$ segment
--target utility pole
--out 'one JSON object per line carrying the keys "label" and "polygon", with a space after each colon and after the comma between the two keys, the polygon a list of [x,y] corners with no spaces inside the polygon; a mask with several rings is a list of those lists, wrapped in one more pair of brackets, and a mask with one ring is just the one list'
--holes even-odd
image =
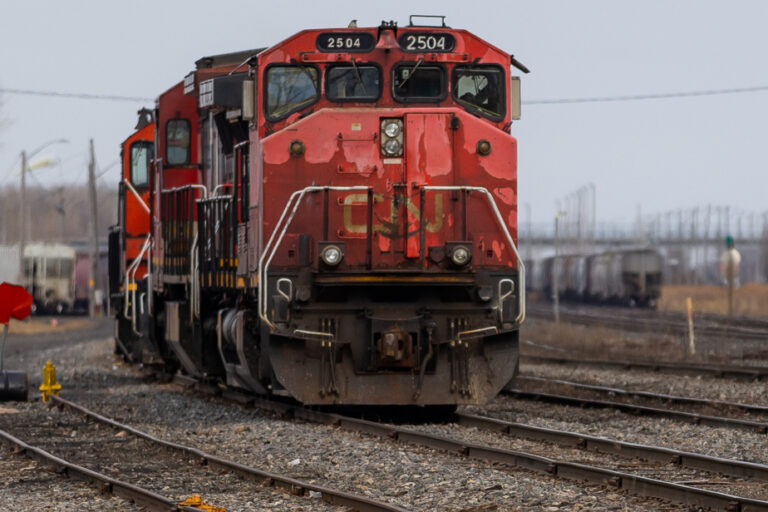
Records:
{"label": "utility pole", "polygon": [[18,278],[22,286],[26,286],[24,272],[24,250],[26,242],[26,182],[25,178],[26,174],[27,162],[26,152],[22,150],[21,157],[21,183],[20,187],[21,202],[19,210],[20,210],[20,230],[19,253],[19,276]]}
{"label": "utility pole", "polygon": [[98,273],[98,234],[97,207],[94,146],[93,139],[90,139],[90,158],[88,167],[89,195],[88,193],[89,213],[89,251],[90,263],[88,287],[89,291],[89,314],[90,318],[94,318],[96,314],[96,281]]}
{"label": "utility pole", "polygon": [[552,267],[552,281],[553,285],[552,292],[554,315],[555,322],[559,324],[560,315],[559,314],[559,280],[560,276],[559,249],[559,219],[566,214],[558,208],[554,221],[554,246],[555,254]]}

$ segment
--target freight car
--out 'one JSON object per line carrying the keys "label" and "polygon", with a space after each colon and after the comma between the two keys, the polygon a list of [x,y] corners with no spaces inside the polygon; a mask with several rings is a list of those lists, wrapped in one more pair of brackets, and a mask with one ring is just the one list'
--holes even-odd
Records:
{"label": "freight car", "polygon": [[32,294],[34,301],[32,309],[37,314],[64,313],[69,312],[73,307],[75,299],[75,251],[72,247],[61,244],[45,242],[26,244],[24,250],[24,275],[22,281],[24,287]]}
{"label": "freight car", "polygon": [[[154,153],[145,190],[138,188],[128,173],[134,163],[125,157],[134,139],[147,140],[140,130],[125,142],[120,224],[112,230],[110,252],[113,295],[119,306],[116,328],[119,348],[132,359],[266,394],[290,396],[306,404],[445,405],[486,402],[516,375],[518,363],[518,330],[525,316],[524,267],[517,251],[517,196],[516,141],[511,135],[512,121],[519,118],[519,79],[510,75],[511,66],[528,71],[512,56],[468,32],[447,27],[442,21],[430,26],[383,23],[379,27],[305,30],[269,48],[203,58],[184,80],[158,96],[154,120]],[[129,254],[131,236],[139,250]]]}
{"label": "freight car", "polygon": [[531,287],[549,299],[553,296],[556,278],[559,297],[565,300],[655,308],[661,292],[663,257],[657,250],[647,248],[614,249],[594,254],[573,254],[544,258],[535,262],[536,272]]}

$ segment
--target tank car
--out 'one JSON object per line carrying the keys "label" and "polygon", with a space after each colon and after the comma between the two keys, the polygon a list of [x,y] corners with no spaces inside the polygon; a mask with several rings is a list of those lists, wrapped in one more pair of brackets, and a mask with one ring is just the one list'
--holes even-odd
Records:
{"label": "tank car", "polygon": [[511,75],[511,66],[527,71],[514,57],[466,31],[444,26],[398,26],[390,21],[377,27],[304,30],[269,48],[203,58],[184,80],[158,97],[155,120],[155,149],[149,188],[150,227],[146,255],[133,259],[147,265],[147,292],[144,303],[131,292],[141,275],[121,282],[126,299],[118,324],[130,316],[137,360],[160,360],[168,369],[222,381],[257,393],[290,396],[305,404],[446,405],[485,403],[515,376],[518,364],[518,330],[525,317],[525,269],[517,250],[517,196],[516,141],[509,132],[519,110],[519,80]]}

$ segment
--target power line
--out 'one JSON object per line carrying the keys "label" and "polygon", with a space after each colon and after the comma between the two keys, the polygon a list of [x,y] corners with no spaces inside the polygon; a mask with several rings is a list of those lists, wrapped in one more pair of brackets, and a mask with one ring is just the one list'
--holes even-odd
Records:
{"label": "power line", "polygon": [[[522,104],[529,105],[563,104],[586,103],[613,102],[647,100],[719,95],[751,93],[768,91],[768,85],[749,87],[677,92],[595,97],[569,98],[553,98],[526,100]],[[23,95],[45,96],[89,100],[123,101],[134,102],[153,102],[153,98],[110,95],[82,93],[72,93],[56,91],[47,91],[0,88],[0,93]]]}
{"label": "power line", "polygon": [[616,96],[574,98],[546,99],[537,99],[521,102],[527,105],[563,104],[588,103],[629,101],[662,99],[686,97],[706,96],[747,93],[768,91],[768,85],[760,86],[740,88],[721,89],[665,93]]}
{"label": "power line", "polygon": [[73,93],[54,91],[44,91],[34,90],[14,89],[0,88],[0,93],[22,95],[42,96],[92,100],[122,101],[137,102],[153,102],[154,98],[137,97],[80,93]]}

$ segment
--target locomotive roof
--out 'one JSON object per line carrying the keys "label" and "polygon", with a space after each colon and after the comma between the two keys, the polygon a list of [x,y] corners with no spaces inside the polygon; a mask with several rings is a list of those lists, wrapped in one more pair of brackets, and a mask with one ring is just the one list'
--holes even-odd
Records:
{"label": "locomotive roof", "polygon": [[[305,29],[291,35],[285,39],[266,49],[264,56],[268,59],[275,53],[282,57],[291,57],[284,53],[284,48],[308,36],[310,42],[313,36],[325,33],[357,33],[366,32],[375,36],[377,48],[382,31],[390,30],[397,34],[412,32],[422,32],[449,33],[461,41],[462,50],[454,50],[454,52],[462,53],[493,52],[504,57],[500,60],[509,61],[511,54],[467,30],[454,28],[447,26],[433,26],[411,25],[400,26],[384,23],[380,26],[366,27],[337,27]],[[309,51],[314,53],[315,49],[314,40],[306,46],[313,48]],[[435,53],[427,51],[423,53]]]}
{"label": "locomotive roof", "polygon": [[196,69],[202,69],[236,65],[241,63],[250,57],[255,56],[265,50],[267,48],[255,48],[257,49],[246,50],[209,56],[202,57],[195,62]]}

